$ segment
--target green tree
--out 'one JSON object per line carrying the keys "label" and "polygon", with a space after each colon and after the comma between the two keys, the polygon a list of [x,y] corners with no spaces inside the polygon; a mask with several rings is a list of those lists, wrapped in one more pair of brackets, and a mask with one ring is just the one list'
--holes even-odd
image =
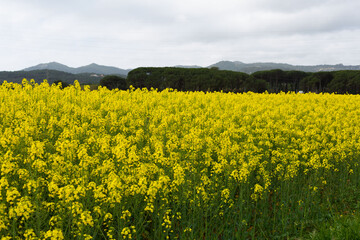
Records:
{"label": "green tree", "polygon": [[245,91],[250,91],[258,93],[266,92],[264,91],[268,90],[269,85],[268,82],[262,79],[258,79],[252,76],[249,76],[245,83]]}
{"label": "green tree", "polygon": [[301,79],[300,84],[300,89],[306,92],[319,92],[319,87],[321,79],[317,76],[313,74]]}
{"label": "green tree", "polygon": [[56,80],[58,81],[54,81],[54,84],[58,85],[61,84],[61,89],[62,89],[69,86],[69,84],[61,80]]}
{"label": "green tree", "polygon": [[286,85],[287,91],[292,91],[299,92],[297,91],[302,90],[304,89],[299,89],[300,87],[300,82],[301,80],[311,74],[301,71],[297,71],[291,70],[293,71],[286,71],[286,81],[287,79]]}
{"label": "green tree", "polygon": [[354,94],[359,94],[360,92],[360,71],[350,71],[352,72],[351,77],[348,82],[347,85],[348,92]]}
{"label": "green tree", "polygon": [[179,68],[171,67],[157,68],[151,67],[153,68],[138,68],[129,72],[127,78],[128,84],[138,88],[146,87],[148,89],[152,87],[161,90],[168,88],[173,88],[182,91],[233,91],[240,92],[244,87],[244,83],[248,76],[246,73],[220,70],[214,68],[210,69],[206,68]]}
{"label": "green tree", "polygon": [[127,84],[126,79],[116,75],[108,75],[104,77],[100,80],[100,85],[103,86],[107,87],[110,90],[118,88],[118,89],[123,90],[127,89],[128,88]]}

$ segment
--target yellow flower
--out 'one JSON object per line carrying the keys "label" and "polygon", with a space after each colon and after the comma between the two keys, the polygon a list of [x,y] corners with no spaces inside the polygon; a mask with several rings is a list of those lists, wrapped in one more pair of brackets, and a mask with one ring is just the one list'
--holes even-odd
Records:
{"label": "yellow flower", "polygon": [[93,219],[92,216],[91,216],[89,211],[85,211],[81,213],[80,218],[80,219],[84,225],[87,225],[93,227],[94,225]]}
{"label": "yellow flower", "polygon": [[56,240],[60,240],[64,239],[64,237],[62,231],[59,229],[55,229],[53,230],[49,230],[45,233],[44,238],[47,239]]}
{"label": "yellow flower", "polygon": [[18,190],[14,187],[9,187],[11,188],[7,189],[6,194],[6,201],[11,204],[14,204],[15,200],[19,198],[21,196]]}
{"label": "yellow flower", "polygon": [[26,240],[33,240],[38,239],[33,229],[27,229],[26,231],[25,229],[24,238]]}

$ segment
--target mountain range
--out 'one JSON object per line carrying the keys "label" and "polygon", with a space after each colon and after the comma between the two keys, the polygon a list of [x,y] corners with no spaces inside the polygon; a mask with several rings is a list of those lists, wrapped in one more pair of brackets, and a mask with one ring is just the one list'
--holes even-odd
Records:
{"label": "mountain range", "polygon": [[123,69],[115,67],[100,65],[94,63],[84,66],[76,68],[70,67],[60,63],[54,62],[51,62],[47,63],[43,63],[27,68],[23,69],[23,71],[44,70],[55,70],[74,74],[85,73],[90,73],[107,75],[112,74],[124,75],[126,76],[131,69]]}
{"label": "mountain range", "polygon": [[238,61],[221,61],[209,66],[210,67],[216,67],[222,70],[229,70],[233,71],[244,72],[250,74],[254,72],[268,70],[276,69],[280,69],[285,71],[289,71],[294,70],[308,72],[333,71],[346,70],[360,70],[360,65],[346,66],[342,64],[330,65],[312,65],[307,66],[301,65],[294,65],[283,63],[264,62],[254,63],[245,63]]}
{"label": "mountain range", "polygon": [[[215,67],[221,70],[227,70],[247,73],[250,74],[257,71],[262,71],[266,70],[279,69],[286,71],[294,70],[308,72],[330,71],[347,70],[360,70],[360,65],[353,65],[347,66],[342,64],[330,65],[294,65],[283,63],[264,62],[252,63],[245,63],[238,61],[221,61],[204,68],[210,68]],[[51,70],[55,70],[74,74],[85,73],[101,74],[104,75],[114,74],[126,76],[132,69],[123,69],[115,67],[109,66],[99,65],[94,63],[84,66],[76,68],[71,67],[55,62],[50,62],[48,63],[43,63],[38,65],[23,69],[22,71],[44,70],[46,69]],[[189,68],[202,68],[202,66],[194,65],[177,65],[174,67]]]}

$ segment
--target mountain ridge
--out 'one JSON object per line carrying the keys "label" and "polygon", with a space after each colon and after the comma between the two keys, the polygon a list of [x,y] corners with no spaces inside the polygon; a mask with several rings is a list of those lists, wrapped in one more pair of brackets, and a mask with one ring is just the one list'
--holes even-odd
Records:
{"label": "mountain ridge", "polygon": [[249,63],[245,63],[238,61],[221,61],[216,63],[209,66],[210,67],[216,67],[222,70],[229,70],[233,71],[244,72],[250,74],[257,71],[262,71],[276,69],[280,69],[286,71],[292,71],[290,70],[309,72],[331,71],[348,70],[360,70],[360,65],[350,65],[346,66],[342,64],[328,65],[330,64],[316,65],[293,65],[285,63],[263,62]]}
{"label": "mountain ridge", "polygon": [[[250,74],[257,71],[262,71],[276,69],[280,69],[286,71],[292,71],[290,70],[309,72],[329,71],[350,70],[360,70],[360,65],[348,65],[338,64],[332,65],[328,64],[318,65],[293,65],[286,63],[262,62],[249,63],[245,63],[240,61],[220,61],[206,67],[195,65],[176,65],[172,67],[191,68],[210,68],[215,67],[221,70],[227,70],[246,73]],[[116,67],[110,66],[101,65],[94,63],[76,68],[72,67],[56,62],[51,62],[47,63],[43,63],[30,67],[24,69],[21,71],[46,70],[55,70],[74,74],[87,73],[100,74],[107,75],[114,74],[126,76],[132,69],[124,69]]]}
{"label": "mountain ridge", "polygon": [[23,69],[22,71],[44,70],[48,69],[49,70],[54,70],[71,73],[74,74],[87,73],[102,74],[107,75],[114,74],[123,75],[127,75],[128,73],[131,69],[123,69],[115,67],[96,64],[97,63],[91,63],[91,64],[75,68],[56,62],[50,62],[48,63],[41,63],[37,65]]}

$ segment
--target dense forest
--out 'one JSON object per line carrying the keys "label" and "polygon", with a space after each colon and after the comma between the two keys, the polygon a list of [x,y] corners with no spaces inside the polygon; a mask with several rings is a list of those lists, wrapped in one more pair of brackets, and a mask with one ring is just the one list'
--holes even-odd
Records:
{"label": "dense forest", "polygon": [[171,88],[183,91],[204,91],[245,92],[247,91],[260,92],[268,91],[273,93],[293,91],[314,92],[329,92],[360,94],[360,71],[356,70],[349,70],[326,72],[316,72],[312,73],[300,71],[285,71],[278,69],[263,71],[259,71],[249,75],[245,73],[221,70],[214,68],[201,68],[191,69],[166,67],[164,68],[138,68],[130,71],[127,77],[127,84],[136,87],[157,88],[160,90],[167,88]]}
{"label": "dense forest", "polygon": [[231,71],[204,68],[178,68],[172,67],[156,68],[150,67],[148,68],[138,68],[129,72],[127,78],[128,84],[133,86],[136,88],[144,88],[142,87],[151,88],[151,87],[160,89],[171,88],[181,91],[221,91],[219,90],[228,91],[243,91],[243,87],[249,76],[245,73]]}

